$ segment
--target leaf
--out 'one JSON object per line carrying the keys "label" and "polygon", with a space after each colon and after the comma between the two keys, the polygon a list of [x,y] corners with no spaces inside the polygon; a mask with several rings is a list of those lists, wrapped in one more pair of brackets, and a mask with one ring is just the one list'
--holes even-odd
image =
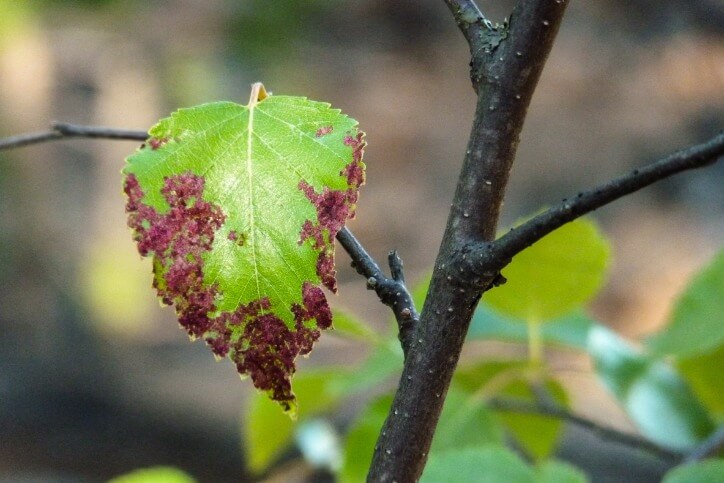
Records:
{"label": "leaf", "polygon": [[386,418],[393,399],[391,395],[385,395],[373,401],[358,417],[352,425],[346,437],[344,449],[344,460],[341,472],[338,476],[341,483],[356,483],[365,480],[373,457],[374,446]]}
{"label": "leaf", "polygon": [[334,391],[340,393],[349,394],[366,391],[382,384],[387,380],[401,372],[403,365],[403,353],[399,342],[396,338],[390,340],[383,344],[375,347],[365,361],[355,369],[353,376],[343,378],[339,377],[331,382],[331,386]]}
{"label": "leaf", "polygon": [[586,483],[588,480],[585,474],[575,467],[569,464],[562,462],[553,460],[549,460],[540,465],[537,469],[536,483]]}
{"label": "leaf", "polygon": [[359,186],[364,182],[363,133],[358,131],[356,122],[325,104],[298,97],[268,96],[260,84],[256,84],[248,107],[224,101],[177,111],[151,128],[149,141],[128,158],[124,169],[128,219],[141,255],[154,257],[154,286],[165,304],[174,304],[181,325],[192,339],[202,338],[217,357],[229,356],[241,375],[249,375],[257,388],[261,389],[293,416],[295,412],[295,398],[290,385],[297,355],[308,355],[321,330],[332,325],[332,316],[320,283],[335,292],[334,239],[347,218],[353,217]]}
{"label": "leaf", "polygon": [[334,328],[332,334],[347,338],[364,342],[370,344],[377,344],[381,343],[380,337],[369,327],[356,316],[336,308],[333,312]]}
{"label": "leaf", "polygon": [[516,256],[501,273],[508,279],[507,283],[486,293],[483,298],[484,302],[504,315],[527,321],[545,322],[570,312],[580,307],[592,299],[603,285],[609,258],[609,244],[592,221],[580,218],[559,228]]}
{"label": "leaf", "polygon": [[724,251],[721,251],[707,267],[697,274],[676,303],[669,323],[664,330],[650,339],[647,344],[650,351],[657,356],[672,355],[682,358],[691,357],[709,352],[724,343]]}
{"label": "leaf", "polygon": [[[292,441],[295,425],[293,421],[278,411],[277,405],[260,393],[255,393],[251,399],[242,434],[247,465],[252,472],[258,473],[266,469]],[[299,375],[295,382],[295,391],[300,402],[299,420],[303,420],[327,410],[339,402],[341,395],[329,389],[332,383],[336,377],[348,377],[344,370],[338,369],[326,369]]]}
{"label": "leaf", "polygon": [[724,367],[724,343],[712,352],[683,360],[677,361],[677,366],[679,370],[689,384],[699,400],[718,421],[724,420],[724,380],[722,376],[722,367]]}
{"label": "leaf", "polygon": [[[525,321],[505,316],[488,307],[485,303],[481,303],[474,313],[468,333],[468,339],[493,339],[524,343],[528,343],[528,328]],[[562,345],[578,349],[585,350],[589,330],[598,323],[580,311],[576,311],[554,319],[541,326],[541,334],[544,343]]]}
{"label": "leaf", "polygon": [[532,483],[536,482],[534,470],[512,452],[501,446],[484,446],[480,447],[471,447],[460,450],[456,449],[431,454],[426,467],[420,480],[421,483],[441,483],[455,481],[470,483]]}
{"label": "leaf", "polygon": [[[525,380],[528,364],[524,361],[505,362],[487,362],[473,366],[460,368],[454,376],[455,386],[481,398],[505,397],[534,403],[536,399],[529,383]],[[501,411],[496,411],[497,418],[524,450],[536,459],[547,458],[555,448],[563,428],[562,422],[558,419],[543,415],[529,414]],[[548,395],[562,407],[568,407],[568,399],[564,389],[558,382],[552,379],[545,379],[544,386]]]}
{"label": "leaf", "polygon": [[672,367],[663,361],[650,359],[608,329],[599,326],[591,330],[589,341],[589,352],[593,360],[596,372],[608,388],[621,402],[629,416],[642,433],[648,438],[661,445],[676,450],[683,450],[691,448],[713,431],[714,425],[707,413],[692,393],[688,385]]}
{"label": "leaf", "polygon": [[676,467],[667,473],[662,481],[664,483],[711,483],[724,481],[724,459],[711,459],[695,463],[689,464]]}
{"label": "leaf", "polygon": [[194,483],[196,480],[181,470],[173,467],[163,466],[156,467],[138,469],[123,475],[110,479],[107,483]]}
{"label": "leaf", "polygon": [[454,385],[449,389],[431,446],[431,454],[450,449],[460,449],[472,446],[479,446],[485,444],[503,444],[504,439],[502,429],[492,412],[485,406],[484,402],[459,389]]}

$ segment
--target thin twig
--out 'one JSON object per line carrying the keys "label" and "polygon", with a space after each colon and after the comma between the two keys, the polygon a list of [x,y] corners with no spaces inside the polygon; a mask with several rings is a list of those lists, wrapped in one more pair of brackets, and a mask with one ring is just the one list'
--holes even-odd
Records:
{"label": "thin twig", "polygon": [[148,134],[143,131],[118,129],[103,127],[77,125],[65,123],[52,123],[52,130],[42,132],[19,135],[0,139],[0,150],[17,148],[25,146],[70,138],[90,138],[143,141],[148,138]]}
{"label": "thin twig", "polygon": [[337,234],[337,239],[351,258],[353,268],[367,279],[367,288],[375,291],[381,301],[392,309],[398,324],[398,334],[405,356],[410,345],[410,337],[415,324],[420,320],[410,293],[406,286],[402,266],[402,260],[395,251],[391,251],[388,257],[392,278],[386,277],[379,266],[347,227],[343,227]]}
{"label": "thin twig", "polygon": [[646,451],[664,460],[677,462],[681,460],[682,454],[659,446],[652,442],[636,435],[623,432],[602,425],[584,417],[573,413],[566,409],[548,404],[537,404],[529,401],[505,398],[493,398],[488,403],[489,407],[497,411],[541,415],[563,420],[584,428],[604,439],[615,442],[637,449]]}
{"label": "thin twig", "polygon": [[[564,199],[561,203],[513,229],[492,243],[477,244],[478,258],[485,252],[484,259],[504,264],[515,255],[561,226],[620,198],[661,180],[686,170],[700,168],[717,162],[724,154],[724,132],[705,142],[676,152],[658,161],[614,179],[593,189],[580,193],[569,199]],[[503,266],[486,266],[484,270],[499,269]],[[475,250],[470,259],[476,259]]]}
{"label": "thin twig", "polygon": [[688,453],[685,459],[686,464],[687,463],[698,461],[710,457],[715,456],[721,452],[724,447],[724,425],[722,425],[705,440]]}
{"label": "thin twig", "polygon": [[495,30],[492,22],[486,18],[474,1],[470,0],[445,0],[445,2],[452,13],[456,23],[470,45],[472,50],[478,40],[490,31]]}

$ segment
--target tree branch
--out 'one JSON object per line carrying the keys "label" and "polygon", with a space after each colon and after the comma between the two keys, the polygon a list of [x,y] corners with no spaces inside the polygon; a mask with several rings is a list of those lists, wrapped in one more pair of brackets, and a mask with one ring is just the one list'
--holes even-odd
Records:
{"label": "tree branch", "polygon": [[494,25],[483,14],[475,2],[471,0],[445,0],[445,2],[452,13],[457,24],[472,50],[476,46],[478,41],[495,29]]}
{"label": "tree branch", "polygon": [[405,284],[402,260],[394,249],[389,254],[388,259],[392,277],[386,277],[378,265],[347,227],[343,227],[338,233],[336,238],[352,259],[352,266],[360,274],[367,278],[367,288],[375,291],[381,301],[392,309],[398,324],[398,335],[406,358],[410,344],[410,340],[414,327],[420,320],[410,293]]}
{"label": "tree branch", "polygon": [[682,454],[659,446],[652,442],[633,434],[622,432],[612,428],[601,425],[593,421],[571,412],[561,407],[522,400],[505,398],[495,398],[488,401],[488,407],[497,411],[540,415],[560,419],[584,428],[604,439],[619,443],[637,449],[646,451],[665,461],[678,462],[682,459]]}
{"label": "tree branch", "polygon": [[[417,481],[422,473],[435,429],[472,315],[484,288],[496,278],[497,272],[478,279],[473,285],[454,262],[465,246],[477,242],[492,241],[495,235],[501,204],[529,104],[561,21],[567,2],[550,0],[521,0],[513,11],[509,25],[498,26],[478,44],[471,35],[469,21],[461,22],[456,7],[475,5],[469,1],[447,2],[470,45],[472,56],[472,85],[479,94],[471,134],[453,202],[420,321],[414,329],[397,392],[376,445],[368,481]],[[404,419],[395,414],[410,415]]]}
{"label": "tree branch", "polygon": [[143,131],[117,129],[104,127],[75,125],[66,123],[52,123],[52,130],[41,132],[21,135],[0,139],[0,150],[11,149],[25,146],[70,138],[89,138],[144,141],[149,135]]}
{"label": "tree branch", "polygon": [[708,141],[676,152],[660,160],[621,176],[590,190],[580,193],[569,199],[565,199],[560,203],[508,232],[493,243],[482,243],[473,249],[469,260],[485,259],[488,264],[483,270],[500,270],[503,266],[491,266],[495,264],[507,263],[512,257],[561,226],[616,200],[663,179],[686,170],[700,168],[717,162],[724,154],[724,133],[720,133]]}

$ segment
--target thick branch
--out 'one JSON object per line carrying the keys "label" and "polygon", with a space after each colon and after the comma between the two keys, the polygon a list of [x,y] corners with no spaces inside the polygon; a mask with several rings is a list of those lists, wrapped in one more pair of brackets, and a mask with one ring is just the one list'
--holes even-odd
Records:
{"label": "thick branch", "polygon": [[495,26],[496,36],[487,36],[481,49],[471,42],[474,87],[479,94],[471,135],[448,221],[420,322],[415,329],[394,401],[377,443],[368,480],[409,482],[418,480],[424,467],[434,432],[474,309],[485,287],[495,279],[496,273],[480,278],[474,285],[459,282],[468,278],[453,262],[467,244],[494,240],[501,205],[528,106],[559,26],[567,2],[548,0],[521,0],[513,12],[509,26]]}
{"label": "thick branch", "polygon": [[523,400],[495,398],[489,401],[488,406],[492,409],[499,411],[548,416],[566,421],[586,429],[590,431],[604,439],[622,444],[637,449],[646,451],[666,461],[677,462],[681,460],[682,454],[661,447],[652,442],[633,434],[625,433],[609,427],[603,426],[593,421],[571,412],[563,408],[546,404],[538,404]]}
{"label": "thick branch", "polygon": [[16,148],[25,146],[70,138],[90,138],[145,141],[149,135],[145,131],[128,130],[91,126],[85,126],[62,123],[52,123],[52,130],[41,132],[21,135],[0,139],[0,150]]}
{"label": "thick branch", "polygon": [[[676,152],[658,161],[614,179],[593,189],[575,195],[510,231],[494,242],[481,244],[477,248],[477,253],[472,253],[471,260],[485,252],[485,258],[493,263],[504,263],[523,250],[561,226],[620,198],[668,177],[686,170],[700,168],[717,162],[724,154],[724,133],[721,133],[708,141]],[[500,269],[502,266],[486,266],[485,270]]]}
{"label": "thick branch", "polygon": [[398,335],[405,355],[407,354],[413,329],[420,319],[411,296],[406,286],[402,266],[402,260],[395,251],[390,251],[388,259],[392,277],[386,277],[378,265],[354,236],[348,228],[344,227],[337,233],[337,239],[350,256],[353,268],[367,279],[367,288],[375,291],[381,301],[392,309],[398,324],[399,331]]}

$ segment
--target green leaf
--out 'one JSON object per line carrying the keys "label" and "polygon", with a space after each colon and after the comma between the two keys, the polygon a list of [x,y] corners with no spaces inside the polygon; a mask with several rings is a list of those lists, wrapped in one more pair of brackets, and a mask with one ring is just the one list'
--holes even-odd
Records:
{"label": "green leaf", "polygon": [[[471,394],[486,398],[503,397],[532,402],[536,400],[530,384],[525,378],[528,365],[525,361],[515,361],[511,362],[487,362],[473,366],[460,368],[454,376],[455,386],[460,388]],[[563,427],[562,422],[558,419],[542,415],[497,411],[496,413],[500,422],[511,434],[522,448],[533,457],[540,460],[549,456],[555,448]],[[564,389],[558,382],[552,379],[545,379],[544,384],[547,394],[558,404],[563,407],[568,407],[568,399]]]}
{"label": "green leaf", "polygon": [[[248,411],[245,416],[243,432],[243,446],[248,467],[253,473],[259,473],[268,467],[292,441],[295,423],[279,411],[277,405],[257,391],[251,398]],[[298,375],[295,381],[295,390],[300,403],[299,419],[303,420],[327,410],[339,402],[341,395],[330,388],[336,378],[350,377],[342,368],[313,371]]]}
{"label": "green leaf", "polygon": [[[528,328],[525,321],[505,316],[481,303],[476,310],[472,319],[468,334],[468,339],[493,339],[524,343],[528,343]],[[586,349],[589,330],[598,323],[581,311],[576,311],[552,320],[541,326],[541,334],[544,343],[561,345],[583,350]]]}
{"label": "green leaf", "polygon": [[481,447],[470,447],[461,450],[457,449],[431,454],[420,481],[422,483],[442,483],[455,481],[470,483],[532,483],[536,481],[534,470],[512,452],[501,446],[483,446]]}
{"label": "green leaf", "polygon": [[655,355],[674,355],[680,358],[686,358],[709,352],[724,343],[724,251],[721,251],[707,267],[697,274],[676,303],[670,322],[663,331],[651,338],[647,345],[650,351]]}
{"label": "green leaf", "polygon": [[363,322],[354,315],[338,309],[333,310],[334,330],[331,334],[351,339],[365,342],[371,344],[380,344],[381,340],[377,333],[370,328]]}
{"label": "green leaf", "polygon": [[711,483],[724,481],[724,459],[711,459],[695,463],[679,466],[673,469],[667,473],[662,481],[664,483]]}
{"label": "green leaf", "polygon": [[684,450],[694,446],[714,430],[713,422],[680,375],[669,365],[663,361],[650,359],[611,331],[603,327],[597,327],[591,330],[589,341],[589,352],[593,360],[596,372],[608,388],[623,405],[630,418],[645,436],[663,446],[677,450]]}
{"label": "green leaf", "polygon": [[551,460],[545,462],[537,468],[537,472],[536,483],[586,483],[588,480],[585,474],[573,466],[559,461]]}
{"label": "green leaf", "polygon": [[459,389],[454,384],[448,391],[431,447],[431,454],[450,449],[460,449],[471,446],[479,446],[485,444],[503,444],[504,436],[500,425],[490,410],[485,406],[484,402]]}
{"label": "green leaf", "polygon": [[691,387],[693,391],[701,402],[718,421],[722,421],[724,417],[724,377],[722,377],[722,367],[724,367],[724,344],[713,351],[699,356],[677,361],[677,367]]}
{"label": "green leaf", "polygon": [[154,286],[165,304],[174,304],[182,326],[192,338],[203,338],[217,357],[229,357],[242,375],[249,375],[257,388],[265,391],[293,416],[296,402],[290,385],[297,355],[309,353],[321,330],[331,326],[333,318],[320,284],[335,292],[334,239],[348,217],[353,216],[360,186],[364,182],[363,133],[357,130],[357,123],[326,104],[298,97],[268,96],[257,83],[248,106],[220,102],[179,110],[150,129],[150,141],[128,158],[124,169],[128,219],[141,255],[154,257]]}
{"label": "green leaf", "polygon": [[365,480],[371,463],[375,444],[388,413],[393,397],[388,394],[373,401],[361,414],[352,425],[346,437],[344,451],[344,461],[341,472],[338,476],[340,483],[357,483]]}
{"label": "green leaf", "polygon": [[584,219],[578,219],[559,228],[516,256],[513,260],[501,273],[508,279],[507,283],[486,293],[483,298],[484,302],[507,316],[523,320],[544,322],[566,314],[580,307],[589,301],[596,295],[603,283],[609,258],[609,244],[592,221]]}
{"label": "green leaf", "polygon": [[401,372],[403,365],[403,353],[399,342],[396,338],[390,340],[383,344],[375,347],[365,361],[353,371],[353,375],[343,378],[339,377],[331,382],[331,388],[338,393],[350,394],[364,391],[372,389],[382,384],[387,380]]}
{"label": "green leaf", "polygon": [[110,479],[107,483],[194,483],[196,480],[181,470],[173,467],[161,466],[139,469],[126,474]]}

